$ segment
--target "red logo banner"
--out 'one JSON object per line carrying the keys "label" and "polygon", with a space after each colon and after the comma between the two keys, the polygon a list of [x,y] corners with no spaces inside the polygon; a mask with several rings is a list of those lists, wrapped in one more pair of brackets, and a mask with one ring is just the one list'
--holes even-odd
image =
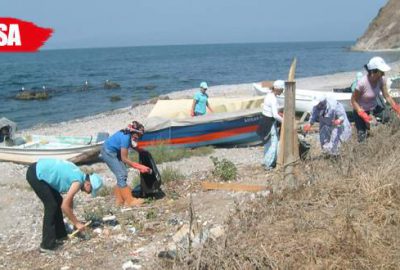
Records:
{"label": "red logo banner", "polygon": [[53,33],[53,29],[40,27],[31,22],[21,20],[14,18],[0,18],[0,52],[34,52],[38,51],[40,47],[44,45],[44,44]]}

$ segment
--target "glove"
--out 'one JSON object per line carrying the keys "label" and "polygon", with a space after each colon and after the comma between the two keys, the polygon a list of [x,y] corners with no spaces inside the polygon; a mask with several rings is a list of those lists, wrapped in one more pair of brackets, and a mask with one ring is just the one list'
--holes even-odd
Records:
{"label": "glove", "polygon": [[311,124],[309,123],[305,124],[303,127],[303,131],[305,132],[309,132],[311,129]]}
{"label": "glove", "polygon": [[360,117],[361,118],[362,118],[364,122],[369,123],[373,120],[372,119],[371,116],[366,113],[365,111],[361,110],[362,111],[358,111],[357,113]]}
{"label": "glove", "polygon": [[151,173],[151,169],[148,167],[144,165],[137,163],[133,162],[131,166],[136,169],[139,170],[140,173]]}
{"label": "glove", "polygon": [[342,120],[338,119],[334,119],[336,120],[333,120],[332,124],[333,122],[333,125],[337,126],[340,126],[342,124]]}
{"label": "glove", "polygon": [[394,104],[393,108],[400,117],[400,105],[398,104]]}

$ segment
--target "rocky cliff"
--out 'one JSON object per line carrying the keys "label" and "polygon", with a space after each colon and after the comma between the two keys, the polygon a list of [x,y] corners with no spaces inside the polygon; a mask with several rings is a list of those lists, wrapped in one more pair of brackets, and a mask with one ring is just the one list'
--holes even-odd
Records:
{"label": "rocky cliff", "polygon": [[354,50],[379,50],[400,49],[400,0],[389,0],[385,6],[379,10],[378,14],[373,20],[368,27],[367,31],[357,40],[355,45],[351,48]]}

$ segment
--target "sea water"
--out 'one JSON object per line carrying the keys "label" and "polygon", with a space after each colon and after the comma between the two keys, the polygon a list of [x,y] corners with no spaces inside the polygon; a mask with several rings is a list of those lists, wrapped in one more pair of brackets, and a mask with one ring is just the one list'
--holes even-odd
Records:
{"label": "sea water", "polygon": [[[348,49],[353,42],[302,42],[300,43],[271,43],[161,46],[57,50],[46,50],[31,54],[0,54],[0,117],[5,117],[17,123],[20,128],[26,128],[42,123],[54,123],[87,116],[140,103],[147,99],[174,91],[197,88],[201,81],[207,81],[208,85],[237,84],[286,78],[293,57],[297,58],[296,78],[356,70],[360,71],[365,63],[374,55],[380,55],[388,62],[399,60],[400,54],[395,52],[377,53],[353,52]],[[44,87],[51,97],[46,100],[16,100],[15,97],[21,89],[41,91]],[[106,79],[118,83],[121,87],[117,89],[104,89]]]}

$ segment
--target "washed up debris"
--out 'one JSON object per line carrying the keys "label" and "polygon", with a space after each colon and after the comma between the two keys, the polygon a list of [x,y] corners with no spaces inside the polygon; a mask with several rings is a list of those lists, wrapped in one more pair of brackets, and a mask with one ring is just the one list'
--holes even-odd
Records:
{"label": "washed up debris", "polygon": [[174,217],[176,218],[172,218],[167,221],[168,225],[170,225],[174,226],[179,224],[182,225],[182,221],[179,221],[178,218]]}
{"label": "washed up debris", "polygon": [[97,228],[93,230],[93,232],[99,235],[102,234],[102,229],[101,228]]}
{"label": "washed up debris", "polygon": [[163,251],[159,252],[158,257],[162,259],[175,260],[175,259],[177,255],[176,251],[174,250],[170,250],[166,251]]}
{"label": "washed up debris", "polygon": [[130,233],[135,234],[137,231],[135,227],[129,227],[128,230]]}
{"label": "washed up debris", "polygon": [[125,270],[135,270],[140,269],[143,267],[139,264],[133,262],[135,261],[130,260],[126,262],[122,265],[122,269]]}
{"label": "washed up debris", "polygon": [[121,229],[121,224],[120,226],[119,224],[115,226],[111,229],[114,231],[120,231]]}
{"label": "washed up debris", "polygon": [[117,220],[115,215],[109,215],[111,216],[106,216],[102,218],[102,220],[104,224],[104,225],[113,226],[113,227],[118,225],[120,223]]}

